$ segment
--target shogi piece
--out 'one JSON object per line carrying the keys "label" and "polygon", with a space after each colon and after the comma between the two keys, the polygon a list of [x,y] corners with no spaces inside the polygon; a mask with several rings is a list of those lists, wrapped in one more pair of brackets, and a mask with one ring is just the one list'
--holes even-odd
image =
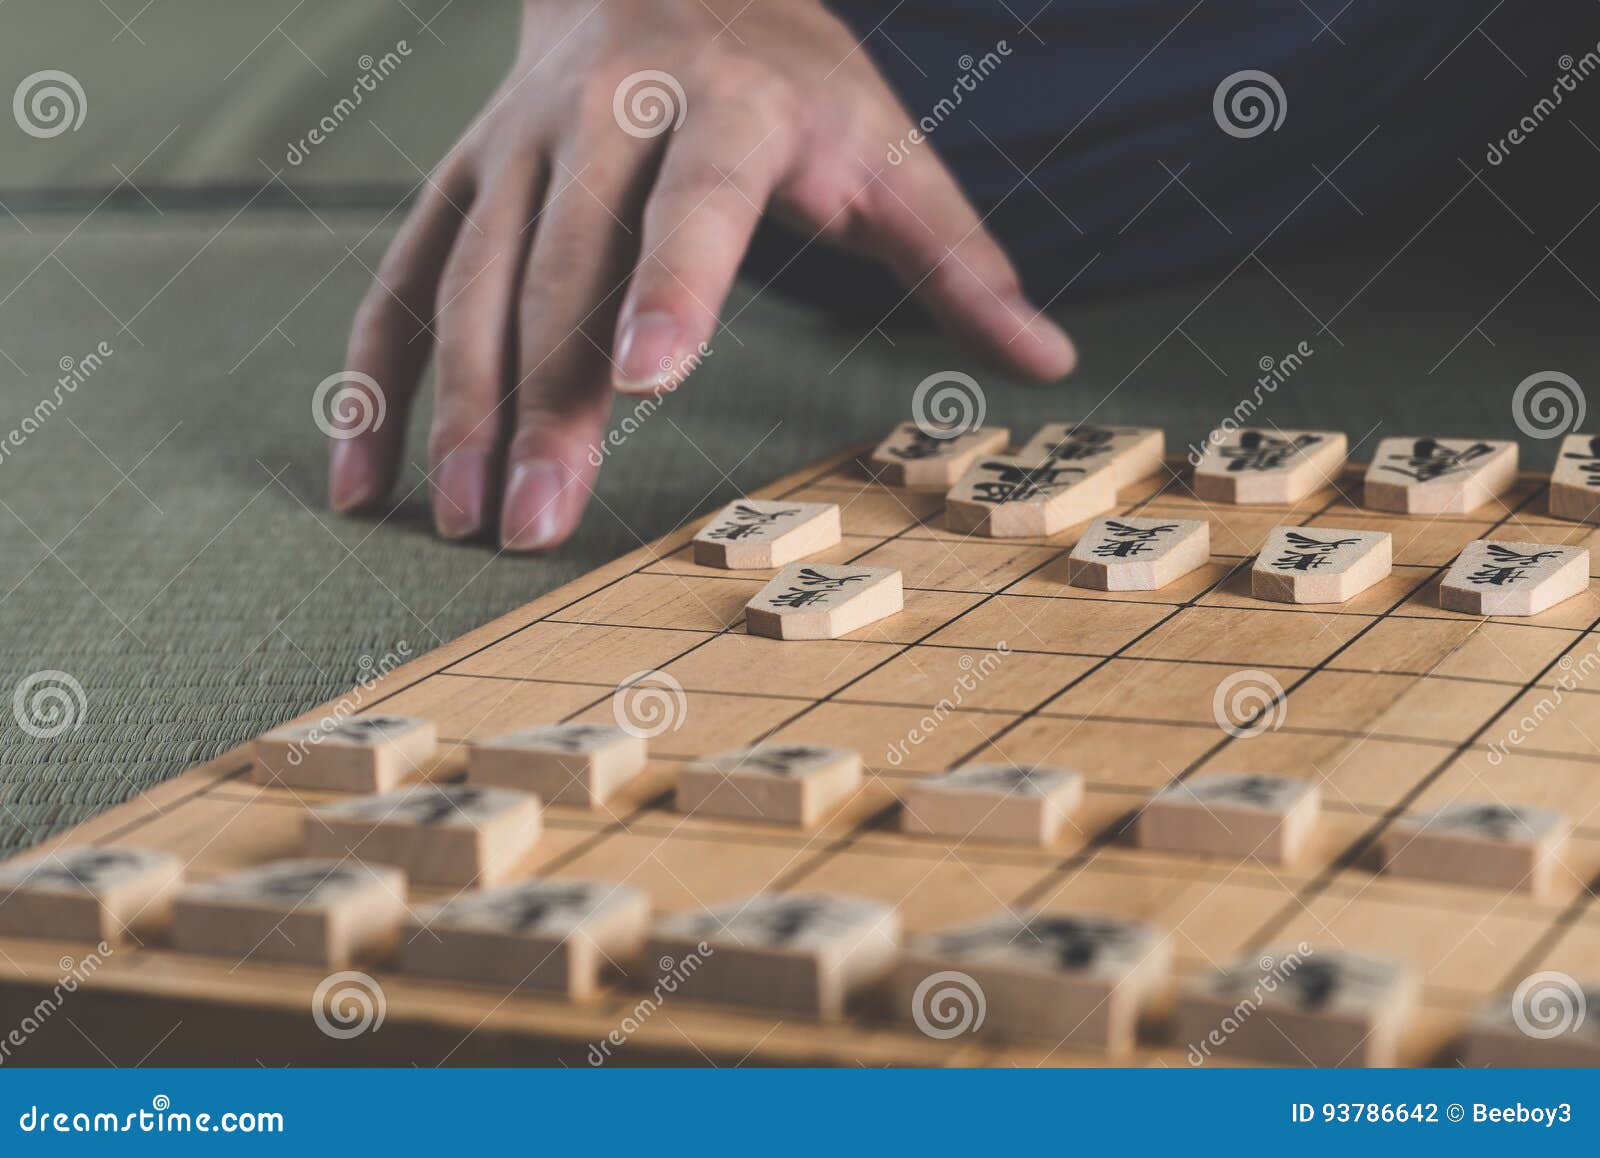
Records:
{"label": "shogi piece", "polygon": [[706,911],[673,915],[659,921],[648,942],[646,960],[671,958],[681,963],[694,957],[697,966],[677,992],[693,1000],[830,1020],[841,1018],[851,995],[883,978],[893,965],[899,947],[900,920],[892,908],[874,901],[842,896],[764,894]]}
{"label": "shogi piece", "polygon": [[140,849],[80,846],[0,865],[0,936],[29,937],[121,943],[130,935],[136,938],[165,923],[170,914],[172,899],[182,884],[183,866],[177,855]]}
{"label": "shogi piece", "polygon": [[948,530],[994,537],[1044,537],[1101,514],[1116,505],[1117,475],[1104,465],[1085,466],[1049,459],[1035,463],[1017,456],[986,456],[979,458],[948,493],[944,512]]}
{"label": "shogi piece", "polygon": [[783,640],[835,639],[903,610],[902,576],[898,569],[839,564],[810,563],[788,565],[750,600],[745,610],[748,633]]}
{"label": "shogi piece", "polygon": [[1467,885],[1524,890],[1538,897],[1548,894],[1569,829],[1565,816],[1553,810],[1496,803],[1458,802],[1421,816],[1397,819],[1381,842],[1388,872],[1396,876]]}
{"label": "shogi piece", "polygon": [[1513,441],[1397,437],[1380,440],[1366,474],[1363,505],[1369,508],[1408,514],[1462,514],[1474,510],[1507,491],[1515,481],[1518,464],[1518,444]]}
{"label": "shogi piece", "polygon": [[343,801],[313,810],[304,823],[306,855],[338,859],[348,856],[372,863],[399,866],[411,882],[459,888],[479,886],[502,881],[535,846],[541,834],[541,803],[537,796],[519,791],[475,785],[422,784],[384,794]]}
{"label": "shogi piece", "polygon": [[637,888],[598,881],[540,879],[523,881],[480,892],[468,892],[420,910],[407,922],[400,957],[402,970],[411,974],[494,986],[508,993],[515,990],[558,994],[576,1002],[593,998],[611,967],[636,956],[648,931],[650,907],[647,895]]}
{"label": "shogi piece", "polygon": [[715,755],[683,766],[678,775],[675,804],[684,814],[765,821],[808,828],[858,790],[862,780],[862,759],[856,752],[840,748],[793,744],[760,744]]}
{"label": "shogi piece", "polygon": [[1589,549],[1541,543],[1477,540],[1468,544],[1450,567],[1439,588],[1440,605],[1443,609],[1478,615],[1532,616],[1537,614],[1589,588]]}
{"label": "shogi piece", "polygon": [[547,804],[599,808],[620,788],[638,776],[647,767],[648,741],[617,726],[571,723],[539,726],[475,743],[468,749],[468,783],[534,792]]}
{"label": "shogi piece", "polygon": [[345,968],[358,958],[377,955],[393,947],[406,911],[406,881],[400,869],[349,860],[281,860],[187,887],[174,900],[172,934],[174,946],[180,951],[257,962],[281,962],[333,969]]}
{"label": "shogi piece", "polygon": [[1549,513],[1557,518],[1600,524],[1600,436],[1573,434],[1564,438],[1549,485],[1548,502]]}
{"label": "shogi piece", "polygon": [[1484,1007],[1474,1019],[1466,1037],[1465,1064],[1472,1067],[1600,1067],[1600,982],[1591,979],[1586,983],[1562,972],[1546,971],[1525,977],[1514,992],[1496,997]]}
{"label": "shogi piece", "polygon": [[1010,430],[999,427],[979,427],[966,432],[927,430],[915,422],[905,422],[896,427],[874,451],[870,460],[884,484],[912,489],[949,490],[978,456],[1003,451],[1010,440]]}
{"label": "shogi piece", "polygon": [[1068,558],[1068,581],[1073,586],[1102,591],[1158,590],[1207,563],[1210,556],[1209,524],[1205,521],[1124,516],[1095,519],[1087,528]]}
{"label": "shogi piece", "polygon": [[1163,431],[1154,428],[1109,427],[1086,424],[1051,423],[1041,428],[1018,452],[1017,457],[1025,461],[1038,462],[1049,460],[1087,466],[1104,465],[1114,473],[1117,487],[1126,486],[1150,475],[1162,467],[1165,444]]}
{"label": "shogi piece", "polygon": [[1392,536],[1386,532],[1344,530],[1328,527],[1279,527],[1270,532],[1251,571],[1252,594],[1257,598],[1293,604],[1341,603],[1388,577],[1392,569]]}
{"label": "shogi piece", "polygon": [[315,790],[367,793],[388,791],[426,765],[437,749],[437,732],[432,720],[389,715],[353,716],[328,727],[325,721],[285,726],[255,740],[252,778],[257,783]]}
{"label": "shogi piece", "polygon": [[1303,780],[1252,773],[1202,773],[1172,784],[1155,795],[1137,818],[1136,833],[1139,846],[1164,851],[1255,859],[1268,863],[1291,864],[1298,858],[1315,827],[1320,810],[1320,790],[1315,784]]}
{"label": "shogi piece", "polygon": [[756,569],[781,567],[841,542],[840,512],[837,504],[740,499],[724,508],[693,539],[694,560],[698,565],[731,569]]}
{"label": "shogi piece", "polygon": [[1343,466],[1347,455],[1347,441],[1344,433],[1327,431],[1282,431],[1275,429],[1240,429],[1229,432],[1218,441],[1211,441],[1195,469],[1194,488],[1199,499],[1234,504],[1292,504],[1330,483]]}
{"label": "shogi piece", "polygon": [[902,828],[909,833],[1035,845],[1050,845],[1083,799],[1083,777],[1077,772],[1049,767],[1018,767],[1008,764],[970,764],[938,776],[916,781],[903,791]]}
{"label": "shogi piece", "polygon": [[1008,914],[911,940],[894,975],[893,1011],[933,1037],[952,1037],[962,1033],[1006,1039],[1035,1039],[1066,1048],[1125,1053],[1134,1045],[1140,1011],[1171,976],[1172,948],[1163,933],[1148,924],[1098,915]]}
{"label": "shogi piece", "polygon": [[1207,1056],[1220,1055],[1282,1065],[1341,1066],[1386,1066],[1395,1064],[1397,1043],[1417,999],[1414,978],[1398,963],[1318,946],[1304,953],[1294,948],[1253,953],[1216,975],[1199,978],[1184,990],[1179,1003],[1178,1043]]}

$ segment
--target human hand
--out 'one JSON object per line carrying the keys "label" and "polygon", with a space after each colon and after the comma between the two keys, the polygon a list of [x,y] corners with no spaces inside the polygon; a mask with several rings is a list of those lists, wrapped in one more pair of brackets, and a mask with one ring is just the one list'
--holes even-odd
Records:
{"label": "human hand", "polygon": [[431,348],[436,361],[437,399],[429,446],[432,503],[437,530],[449,539],[477,535],[497,521],[501,544],[520,551],[554,546],[572,534],[586,503],[613,391],[646,394],[676,380],[715,331],[718,314],[759,220],[768,211],[797,230],[883,262],[952,333],[1011,371],[1038,378],[1063,376],[1076,362],[1071,340],[1026,300],[1011,263],[930,148],[917,149],[895,167],[884,162],[885,142],[905,139],[912,121],[851,33],[816,0],[526,0],[519,56],[502,86],[431,177],[383,261],[353,324],[346,367],[378,384],[387,416],[377,427],[333,441],[329,503],[342,512],[381,502],[394,484],[403,450],[407,412]]}

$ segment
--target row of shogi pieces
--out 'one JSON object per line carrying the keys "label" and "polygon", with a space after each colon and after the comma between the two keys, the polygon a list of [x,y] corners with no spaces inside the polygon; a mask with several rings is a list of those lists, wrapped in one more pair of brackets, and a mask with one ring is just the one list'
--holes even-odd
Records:
{"label": "row of shogi pieces", "polygon": [[[1011,434],[1005,427],[940,427],[925,423],[903,422],[873,451],[868,464],[887,485],[945,492],[950,528],[998,537],[1047,536],[1113,508],[1120,489],[1155,473],[1163,467],[1164,435],[1159,429],[1058,423],[1045,425],[1016,454],[1005,453]],[[1519,447],[1513,440],[1391,437],[1380,440],[1364,476],[1362,506],[1375,511],[1412,515],[1465,515],[1509,491],[1517,478]],[[1235,426],[1213,432],[1193,460],[1192,494],[1205,503],[1293,505],[1331,483],[1346,466],[1347,436],[1337,431],[1293,431]],[[1600,524],[1600,437],[1572,433],[1564,439],[1550,481],[1549,512],[1559,518]]]}
{"label": "row of shogi pieces", "polygon": [[[1162,467],[1165,436],[1156,429],[1047,425],[1014,456],[990,453],[1009,439],[1006,429],[985,427],[943,436],[906,422],[872,453],[871,464],[889,484],[948,490],[944,514],[948,529],[997,536],[1045,536],[1092,518],[1068,558],[1068,584],[1101,591],[1158,590],[1206,564],[1210,557],[1209,523],[1202,519],[1106,517],[1122,489]],[[710,519],[693,540],[695,562],[724,569],[783,568],[748,602],[746,620],[749,632],[784,639],[836,638],[903,609],[902,574],[893,568],[796,562],[841,542],[837,504],[747,499],[736,500]],[[1366,503],[1376,509],[1414,513],[1468,513],[1504,493],[1516,478],[1516,442],[1386,438],[1367,472]],[[1440,583],[1439,602],[1444,609],[1479,615],[1533,616],[1587,589],[1590,559],[1587,547],[1486,538],[1467,544]],[[1392,569],[1392,535],[1372,530],[1284,525],[1270,531],[1250,572],[1252,595],[1267,600],[1303,604],[1344,602],[1386,578]],[[1240,429],[1210,441],[1195,471],[1194,488],[1204,501],[1294,503],[1319,487],[1344,465],[1345,435],[1335,432],[1289,432]],[[1600,441],[1571,436],[1551,483],[1552,512],[1600,522]]]}
{"label": "row of shogi pieces", "polygon": [[[624,729],[588,724],[547,725],[471,746],[465,783],[398,785],[437,753],[433,725],[410,717],[372,716],[282,729],[258,740],[253,777],[262,783],[366,794],[314,808],[304,824],[304,855],[189,884],[175,854],[131,847],[74,846],[0,867],[0,935],[109,942],[166,938],[175,950],[246,962],[282,962],[331,970],[392,960],[405,974],[585,1002],[620,972],[642,979],[657,961],[685,1000],[831,1021],[864,1010],[943,1038],[975,1033],[1122,1056],[1135,1044],[1145,1014],[1172,1006],[1171,937],[1149,923],[1096,913],[1012,913],[904,940],[894,906],[854,896],[763,893],[725,905],[652,919],[648,895],[627,883],[555,878],[510,880],[540,838],[543,800],[594,809],[645,768],[648,742]],[[1412,970],[1380,957],[1304,944],[1256,954],[1183,986],[1177,1000],[1176,1040],[1192,1052],[1290,1064],[1391,1064],[1418,994]],[[1321,795],[1314,784],[1276,776],[1225,773],[1197,775],[1161,790],[1138,814],[1137,843],[1164,851],[1294,864],[1317,824]],[[1541,893],[1547,889],[1568,828],[1556,813],[1494,805],[1454,805],[1394,827],[1387,844],[1390,873]],[[677,807],[690,814],[811,827],[859,789],[863,772],[858,754],[825,746],[762,744],[687,764],[677,778]],[[903,831],[951,839],[1050,845],[1083,798],[1083,777],[1065,769],[972,764],[902,789]],[[1487,1006],[1469,1029],[1469,1056],[1492,1064],[1600,1063],[1600,1033],[1549,1042],[1523,1034],[1511,996]],[[414,908],[406,901],[409,883],[458,890],[448,899]],[[1260,1017],[1240,1019],[1241,1001]]]}

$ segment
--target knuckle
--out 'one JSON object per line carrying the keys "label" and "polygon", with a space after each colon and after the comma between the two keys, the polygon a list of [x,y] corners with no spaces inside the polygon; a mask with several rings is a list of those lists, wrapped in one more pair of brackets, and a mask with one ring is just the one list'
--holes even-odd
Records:
{"label": "knuckle", "polygon": [[526,383],[519,394],[517,410],[517,428],[510,444],[513,457],[528,450],[534,439],[547,439],[559,433],[570,420],[552,390],[547,383]]}
{"label": "knuckle", "polygon": [[605,379],[603,361],[586,361],[579,365],[557,367],[548,365],[521,384],[516,398],[517,439],[539,435],[560,434],[601,424],[611,405],[611,392]]}
{"label": "knuckle", "polygon": [[664,235],[683,229],[692,229],[755,213],[762,194],[751,177],[741,172],[725,173],[707,163],[679,173],[659,188],[646,207],[646,227],[648,232]]}
{"label": "knuckle", "polygon": [[945,296],[958,290],[963,283],[970,280],[966,272],[953,258],[950,251],[941,249],[929,249],[924,258],[926,264],[924,286],[926,291],[936,296]]}
{"label": "knuckle", "polygon": [[616,129],[613,108],[617,93],[625,78],[610,68],[601,67],[594,70],[578,83],[573,98],[575,121],[580,131]]}
{"label": "knuckle", "polygon": [[754,58],[741,51],[714,46],[704,51],[696,62],[696,92],[709,101],[751,105],[764,111],[777,109],[794,98],[793,85],[767,63]]}
{"label": "knuckle", "polygon": [[566,286],[576,290],[587,285],[592,275],[596,243],[577,231],[551,231],[549,236],[540,238],[537,248],[521,287],[519,298],[521,310],[541,312],[549,305],[555,287]]}
{"label": "knuckle", "polygon": [[496,426],[488,421],[474,423],[442,409],[435,419],[428,436],[427,449],[430,463],[437,465],[449,454],[463,448],[478,450],[492,450],[496,444]]}
{"label": "knuckle", "polygon": [[664,112],[675,116],[676,109],[651,108],[652,104],[669,103],[675,98],[672,86],[679,82],[672,76],[670,86],[658,79],[664,70],[631,54],[618,56],[590,66],[584,75],[574,83],[573,96],[574,111],[580,130],[616,132],[623,127],[620,121],[635,117],[648,117]]}
{"label": "knuckle", "polygon": [[827,234],[838,236],[853,232],[870,216],[874,208],[867,174],[861,167],[847,162],[829,161],[807,167],[789,181],[785,188],[785,196],[802,214],[825,226]]}
{"label": "knuckle", "polygon": [[503,350],[483,326],[475,326],[456,309],[442,315],[436,327],[440,407],[445,408],[453,398],[464,396],[477,398],[498,393],[504,366]]}

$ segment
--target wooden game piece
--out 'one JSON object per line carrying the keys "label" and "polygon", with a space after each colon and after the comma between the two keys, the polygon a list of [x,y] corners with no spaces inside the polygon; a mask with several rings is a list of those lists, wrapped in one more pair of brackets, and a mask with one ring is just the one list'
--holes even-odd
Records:
{"label": "wooden game piece", "polygon": [[764,894],[706,911],[677,914],[659,920],[649,940],[645,959],[698,957],[695,969],[678,991],[693,1000],[831,1020],[841,1018],[852,995],[883,977],[892,966],[899,946],[900,921],[896,911],[878,902],[843,896]]}
{"label": "wooden game piece", "polygon": [[648,740],[618,727],[597,724],[571,723],[544,725],[473,743],[468,749],[468,783],[534,792],[548,805],[566,805],[600,809],[615,792],[644,771],[648,758]]}
{"label": "wooden game piece", "polygon": [[1380,440],[1365,477],[1363,505],[1368,508],[1410,514],[1465,514],[1504,493],[1515,481],[1518,463],[1518,444],[1513,441],[1417,438],[1396,437]]}
{"label": "wooden game piece", "polygon": [[341,801],[313,810],[304,822],[305,852],[309,857],[338,859],[349,856],[371,863],[399,866],[413,883],[463,888],[493,884],[505,878],[537,843],[541,833],[541,803],[537,796],[521,791],[477,785],[420,784],[389,793]]}
{"label": "wooden game piece", "polygon": [[1564,438],[1549,482],[1548,511],[1553,517],[1589,523],[1600,523],[1600,436],[1570,434]]}
{"label": "wooden game piece", "polygon": [[1083,796],[1083,777],[1077,772],[1056,768],[989,764],[969,764],[943,774],[914,782],[903,791],[902,829],[908,833],[1047,846],[1055,840],[1068,817],[1080,806]]}
{"label": "wooden game piece", "polygon": [[1117,475],[1105,465],[1076,466],[1049,459],[1034,464],[1015,456],[980,456],[948,493],[944,512],[948,530],[997,537],[1046,537],[1116,506]]}
{"label": "wooden game piece", "polygon": [[899,569],[846,564],[804,563],[787,566],[749,601],[746,608],[746,626],[750,634],[785,640],[835,639],[903,610],[902,578]]}
{"label": "wooden game piece", "polygon": [[1587,548],[1528,542],[1497,540],[1476,540],[1468,544],[1451,565],[1439,588],[1439,602],[1443,609],[1478,615],[1533,616],[1589,588],[1589,552]]}
{"label": "wooden game piece", "polygon": [[1168,980],[1173,957],[1167,936],[1148,924],[1107,916],[1051,913],[1022,915],[1008,914],[911,940],[893,977],[893,1007],[897,1018],[908,1019],[929,1036],[949,1037],[964,1033],[1007,1039],[1034,1039],[1062,1048],[1103,1050],[1116,1056],[1126,1053],[1134,1044],[1140,1010]]}
{"label": "wooden game piece", "polygon": [[1113,472],[1118,488],[1140,481],[1162,467],[1165,445],[1163,431],[1154,428],[1110,427],[1085,424],[1052,423],[1044,426],[1019,450],[1016,457],[1027,462],[1058,461],[1090,466],[1104,465]]}
{"label": "wooden game piece", "polygon": [[914,421],[899,424],[872,453],[870,461],[878,470],[878,477],[887,485],[911,489],[948,490],[965,472],[975,458],[981,455],[1003,451],[1010,439],[1010,430],[999,427],[980,427],[963,432],[930,432]]}
{"label": "wooden game piece", "polygon": [[349,860],[299,860],[276,861],[185,887],[173,904],[172,940],[179,951],[257,962],[280,962],[341,970],[360,957],[377,955],[393,946],[406,910],[406,880],[400,869]]}
{"label": "wooden game piece", "polygon": [[683,814],[754,820],[809,827],[860,788],[863,763],[859,753],[841,748],[800,744],[767,743],[724,752],[685,765],[677,775],[676,806]]}
{"label": "wooden game piece", "polygon": [[305,789],[365,793],[388,791],[419,770],[433,757],[437,746],[437,731],[431,720],[391,715],[353,716],[331,724],[328,720],[285,726],[255,740],[252,778],[256,783]]}
{"label": "wooden game piece", "polygon": [[1348,443],[1342,431],[1283,431],[1275,429],[1238,429],[1209,441],[1194,474],[1194,491],[1201,500],[1238,504],[1292,504],[1330,483],[1344,465]]}
{"label": "wooden game piece", "polygon": [[481,892],[467,892],[420,910],[407,921],[400,955],[401,969],[411,974],[493,986],[504,990],[555,993],[577,1002],[593,998],[611,967],[636,955],[648,931],[650,904],[646,892],[625,885],[583,880],[543,879],[522,881]]}
{"label": "wooden game piece", "polygon": [[1203,520],[1165,519],[1130,516],[1095,519],[1086,529],[1068,558],[1068,581],[1071,585],[1101,591],[1157,590],[1204,565],[1210,558],[1209,524]]}
{"label": "wooden game piece", "polygon": [[693,540],[695,561],[698,565],[731,569],[760,569],[781,567],[841,542],[840,516],[837,504],[741,499],[729,504],[703,527]]}
{"label": "wooden game piece", "polygon": [[1470,1067],[1523,1068],[1600,1066],[1600,981],[1585,982],[1564,973],[1547,971],[1526,976],[1513,993],[1497,995],[1476,1014],[1466,1036],[1464,1063]]}
{"label": "wooden game piece", "polygon": [[1398,818],[1383,837],[1382,846],[1388,872],[1394,876],[1477,886],[1524,890],[1538,898],[1548,894],[1569,829],[1565,816],[1555,810],[1497,803],[1456,802],[1420,816]]}
{"label": "wooden game piece", "polygon": [[1157,793],[1140,813],[1135,829],[1140,847],[1202,855],[1257,859],[1266,863],[1292,864],[1298,857],[1318,820],[1321,796],[1318,786],[1308,781],[1253,773],[1202,773],[1174,783]]}
{"label": "wooden game piece", "polygon": [[1337,603],[1346,601],[1392,574],[1392,536],[1387,532],[1344,530],[1328,527],[1277,527],[1270,532],[1253,566],[1251,576],[1252,595],[1257,598],[1293,604]]}
{"label": "wooden game piece", "polygon": [[1222,1055],[1281,1065],[1340,1066],[1389,1066],[1396,1063],[1396,1045],[1416,1001],[1416,985],[1408,970],[1393,962],[1342,950],[1317,947],[1307,952],[1288,949],[1252,953],[1216,975],[1197,978],[1180,996],[1178,1019],[1179,1044],[1205,1056]]}
{"label": "wooden game piece", "polygon": [[183,880],[183,865],[177,856],[164,852],[131,848],[84,846],[62,848],[40,856],[0,864],[0,936],[50,938],[119,944],[147,933],[169,920],[172,900]]}

